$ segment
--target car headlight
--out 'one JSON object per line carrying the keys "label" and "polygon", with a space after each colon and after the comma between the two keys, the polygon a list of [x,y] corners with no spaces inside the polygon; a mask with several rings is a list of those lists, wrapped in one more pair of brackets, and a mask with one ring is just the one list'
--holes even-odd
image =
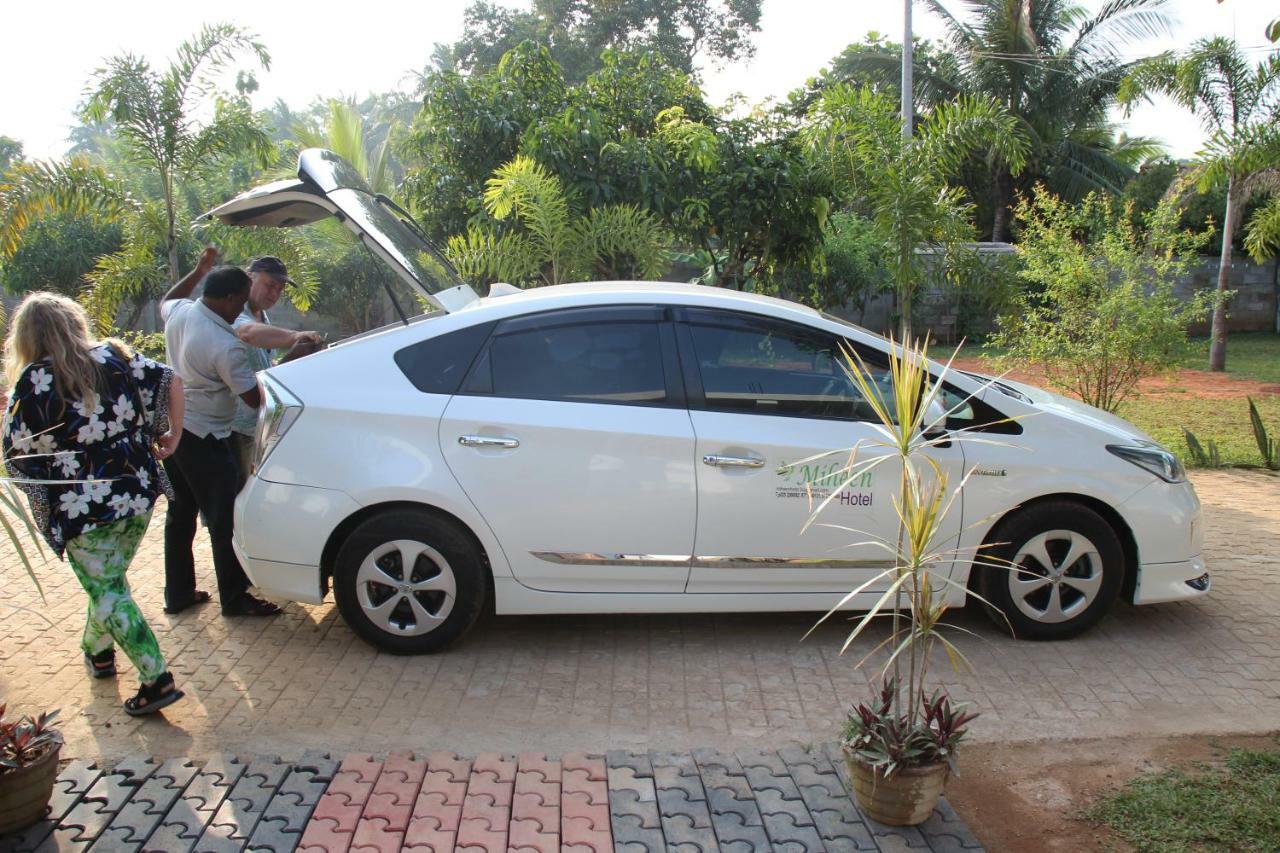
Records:
{"label": "car headlight", "polygon": [[1177,483],[1186,481],[1185,469],[1175,455],[1155,444],[1144,442],[1136,445],[1107,445],[1106,449],[1115,455],[1148,471],[1166,482]]}

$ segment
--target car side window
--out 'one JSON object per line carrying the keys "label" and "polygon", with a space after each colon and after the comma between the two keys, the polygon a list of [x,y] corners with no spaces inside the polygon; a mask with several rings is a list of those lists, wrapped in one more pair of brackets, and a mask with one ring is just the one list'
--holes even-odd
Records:
{"label": "car side window", "polygon": [[470,393],[487,393],[497,396],[575,402],[652,405],[668,402],[658,322],[619,321],[613,322],[579,323],[521,329],[495,335],[467,385]]}
{"label": "car side window", "polygon": [[[736,412],[856,420],[875,420],[874,412],[844,368],[845,356],[837,336],[787,323],[729,315],[703,315],[691,313],[688,325],[697,361],[706,408]],[[868,363],[869,378],[887,399],[892,398],[888,370]]]}

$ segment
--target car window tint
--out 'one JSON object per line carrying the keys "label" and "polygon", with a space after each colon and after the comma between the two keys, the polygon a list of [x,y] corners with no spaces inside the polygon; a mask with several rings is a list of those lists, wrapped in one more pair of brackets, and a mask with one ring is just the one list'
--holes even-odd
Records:
{"label": "car window tint", "polygon": [[[840,419],[875,420],[874,412],[843,367],[844,357],[836,337],[785,324],[728,321],[712,324],[690,323],[707,408],[761,414],[793,415]],[[868,364],[869,377],[886,399],[892,399],[888,371]]]}
{"label": "car window tint", "polygon": [[396,352],[394,358],[397,365],[418,390],[428,393],[451,394],[456,393],[458,387],[480,348],[489,335],[495,323],[489,322],[440,335],[401,349]]}
{"label": "car window tint", "polygon": [[583,402],[626,404],[652,404],[665,402],[667,397],[658,325],[651,322],[606,322],[540,328],[500,335],[494,338],[488,350],[493,393],[500,396]]}

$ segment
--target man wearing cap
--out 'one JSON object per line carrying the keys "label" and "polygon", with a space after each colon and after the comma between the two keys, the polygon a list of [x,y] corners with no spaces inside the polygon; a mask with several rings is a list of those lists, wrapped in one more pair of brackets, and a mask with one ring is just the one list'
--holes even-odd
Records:
{"label": "man wearing cap", "polygon": [[[249,296],[251,281],[242,268],[216,265],[217,251],[212,245],[204,250],[196,267],[166,293],[159,304],[165,332],[167,360],[182,379],[185,410],[183,438],[174,454],[163,462],[173,489],[165,524],[165,612],[176,613],[210,600],[210,594],[196,588],[193,545],[198,515],[203,514],[208,526],[220,601],[224,616],[269,616],[281,612],[278,606],[249,594],[250,583],[232,547],[233,509],[238,486],[235,462],[226,441],[235,415],[237,398],[256,410],[261,399],[255,373],[248,363],[248,348],[238,337],[231,324],[240,315]],[[196,286],[203,281],[203,292],[199,300],[190,298]]]}
{"label": "man wearing cap", "polygon": [[[250,365],[255,373],[272,367],[272,350],[287,350],[279,362],[288,361],[323,348],[323,337],[315,331],[294,331],[271,325],[266,312],[277,303],[286,286],[294,284],[283,261],[273,256],[263,256],[252,261],[247,270],[251,283],[249,297],[241,314],[232,324],[239,339],[247,345]],[[252,465],[257,411],[238,399],[236,413],[228,443],[236,457],[240,485],[247,481]]]}

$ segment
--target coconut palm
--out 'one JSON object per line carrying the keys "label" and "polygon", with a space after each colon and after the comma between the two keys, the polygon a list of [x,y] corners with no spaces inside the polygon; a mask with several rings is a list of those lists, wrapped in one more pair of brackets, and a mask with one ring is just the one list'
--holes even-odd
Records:
{"label": "coconut palm", "polygon": [[1274,53],[1252,66],[1234,38],[1214,37],[1198,40],[1184,53],[1166,53],[1139,64],[1125,80],[1119,96],[1127,105],[1160,93],[1195,113],[1209,136],[1190,176],[1201,192],[1226,185],[1226,201],[1222,224],[1223,238],[1218,280],[1218,301],[1213,314],[1210,370],[1225,371],[1227,338],[1226,301],[1232,257],[1232,242],[1239,228],[1242,208],[1251,198],[1269,194],[1272,200],[1251,220],[1247,244],[1255,255],[1264,254],[1280,240],[1280,133],[1275,125],[1280,118],[1280,53]]}
{"label": "coconut palm", "polygon": [[[486,212],[496,221],[492,227],[475,226],[449,240],[447,254],[464,278],[475,283],[498,280],[539,285],[550,285],[582,279],[656,279],[669,267],[671,238],[656,216],[631,204],[593,207],[584,212],[575,210],[559,179],[531,158],[521,155],[499,168],[487,182],[484,200]],[[499,227],[507,221],[519,227]]]}
{"label": "coconut palm", "polygon": [[[1161,150],[1149,139],[1118,136],[1107,118],[1121,80],[1134,64],[1121,58],[1121,50],[1140,39],[1165,33],[1169,28],[1164,12],[1168,0],[1109,0],[1093,15],[1071,0],[963,0],[964,15],[954,14],[942,0],[925,0],[928,8],[943,20],[947,52],[925,52],[913,71],[919,107],[924,110],[963,94],[993,99],[1015,117],[1030,143],[1025,167],[1020,174],[998,155],[990,158],[989,177],[993,212],[992,240],[1007,240],[1010,208],[1018,192],[1040,183],[1058,195],[1075,201],[1096,190],[1118,193],[1142,161]],[[899,72],[901,49],[887,45],[883,51],[863,51],[847,60],[847,72],[892,82]]]}
{"label": "coconut palm", "polygon": [[940,254],[942,263],[949,264],[972,237],[971,208],[962,191],[948,183],[976,151],[991,150],[1017,175],[1025,162],[1029,143],[1015,116],[991,99],[965,97],[937,106],[921,124],[914,138],[903,140],[896,101],[867,87],[840,85],[826,91],[810,113],[809,141],[846,197],[858,199],[869,211],[873,230],[884,247],[883,258],[892,276],[898,300],[902,340],[910,338],[912,306],[916,292]]}

